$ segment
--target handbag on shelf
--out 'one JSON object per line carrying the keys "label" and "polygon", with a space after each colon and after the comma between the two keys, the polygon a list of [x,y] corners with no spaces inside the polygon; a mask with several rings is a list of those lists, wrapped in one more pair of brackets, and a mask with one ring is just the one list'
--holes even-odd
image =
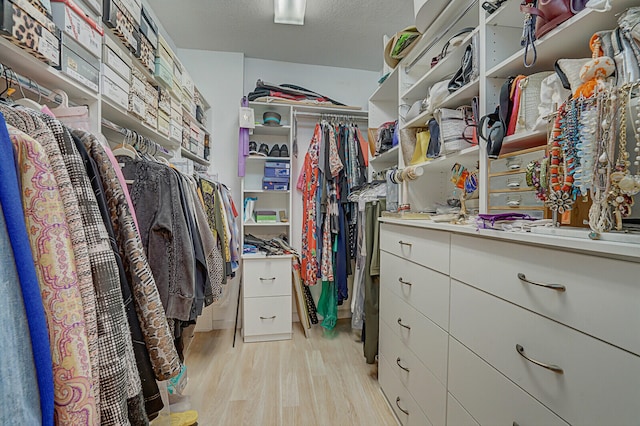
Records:
{"label": "handbag on shelf", "polygon": [[445,153],[449,153],[459,151],[473,144],[473,133],[468,126],[468,115],[471,115],[471,107],[467,106],[463,106],[456,109],[440,108],[435,111],[434,116],[439,126],[441,147],[443,148]]}
{"label": "handbag on shelf", "polygon": [[466,47],[461,60],[461,65],[448,84],[448,89],[449,93],[453,93],[466,85],[478,77],[477,56],[478,48],[477,37],[474,36],[471,43]]}
{"label": "handbag on shelf", "polygon": [[524,78],[520,79],[518,83],[520,90],[519,104],[518,113],[516,121],[514,134],[533,130],[538,120],[539,113],[538,108],[541,101],[541,87],[543,80],[554,73],[550,71],[536,73]]}
{"label": "handbag on shelf", "polygon": [[533,1],[525,0],[521,6],[521,12],[535,16],[535,38],[539,39],[552,30],[564,22],[571,18],[575,13],[571,10],[574,2],[576,8],[585,8],[580,5],[581,1],[567,0],[541,0]]}
{"label": "handbag on shelf", "polygon": [[427,102],[427,106],[426,111],[431,113],[446,99],[449,94],[448,88],[449,80],[445,80],[436,83],[431,86]]}
{"label": "handbag on shelf", "polygon": [[436,158],[440,156],[441,149],[440,136],[440,130],[438,122],[435,118],[431,118],[428,123],[429,135],[429,139],[426,157],[429,158]]}
{"label": "handbag on shelf", "polygon": [[471,32],[476,28],[472,27],[465,27],[453,35],[444,45],[440,54],[432,58],[431,63],[432,68],[444,58],[448,53],[449,47],[458,47],[462,42],[466,36],[466,34]]}
{"label": "handbag on shelf", "polygon": [[412,104],[405,116],[405,123],[413,120],[426,110],[427,106],[427,97],[416,101]]}
{"label": "handbag on shelf", "polygon": [[414,165],[426,161],[430,135],[429,130],[425,128],[409,128],[400,130],[401,138],[401,147],[405,166],[406,165]]}

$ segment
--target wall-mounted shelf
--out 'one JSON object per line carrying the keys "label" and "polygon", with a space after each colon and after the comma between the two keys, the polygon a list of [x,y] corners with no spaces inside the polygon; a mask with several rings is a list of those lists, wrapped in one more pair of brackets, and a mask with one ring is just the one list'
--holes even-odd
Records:
{"label": "wall-mounted shelf", "polygon": [[110,101],[102,98],[102,116],[112,122],[126,128],[130,129],[170,150],[173,150],[180,146],[180,143],[158,133],[157,130],[147,125],[137,118],[133,117],[130,113],[117,106],[113,105]]}
{"label": "wall-mounted shelf", "polygon": [[421,167],[426,170],[440,172],[449,172],[455,163],[464,162],[478,158],[479,149],[477,145],[474,145],[454,153],[446,154],[431,160],[414,165],[417,167]]}
{"label": "wall-mounted shelf", "polygon": [[260,124],[256,124],[254,129],[249,133],[255,135],[278,135],[285,136],[290,132],[291,126],[289,125],[273,126],[267,126]]}
{"label": "wall-mounted shelf", "polygon": [[181,155],[182,157],[190,159],[196,162],[204,165],[208,167],[210,165],[210,161],[206,160],[187,149],[183,147],[181,147]]}
{"label": "wall-mounted shelf", "polygon": [[397,95],[398,87],[398,83],[399,67],[396,67],[382,83],[378,87],[374,92],[369,99],[372,102],[376,102],[395,101]]}
{"label": "wall-mounted shelf", "polygon": [[287,161],[287,162],[291,160],[291,157],[267,157],[255,155],[250,155],[252,156],[246,157],[247,161]]}
{"label": "wall-mounted shelf", "polygon": [[244,225],[246,227],[280,227],[289,226],[290,222],[285,222],[265,223],[253,223],[245,222]]}
{"label": "wall-mounted shelf", "polygon": [[96,103],[100,95],[86,88],[81,84],[71,79],[61,72],[29,54],[26,50],[20,48],[4,38],[0,38],[0,62],[6,66],[12,69],[17,73],[32,80],[37,83],[52,90],[56,89],[63,90],[72,99],[77,103],[85,103],[89,104]]}
{"label": "wall-mounted shelf", "polygon": [[399,144],[389,150],[377,156],[370,159],[370,166],[374,169],[378,171],[386,169],[394,166],[398,164],[398,158]]}

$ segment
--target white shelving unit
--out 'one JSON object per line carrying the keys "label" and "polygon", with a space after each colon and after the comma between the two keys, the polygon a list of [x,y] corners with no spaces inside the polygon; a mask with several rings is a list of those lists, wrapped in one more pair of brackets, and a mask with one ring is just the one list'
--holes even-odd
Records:
{"label": "white shelving unit", "polygon": [[[506,1],[494,14],[488,15],[477,1],[469,0],[453,0],[445,4],[439,0],[415,0],[422,22],[426,19],[422,14],[427,8],[438,16],[431,16],[422,38],[416,46],[390,74],[386,81],[369,98],[370,126],[376,128],[385,121],[399,120],[401,129],[424,128],[437,108],[456,108],[469,104],[476,95],[480,98],[479,116],[494,110],[499,101],[500,88],[508,76],[521,74],[528,75],[542,71],[553,71],[556,59],[591,57],[588,41],[595,31],[614,28],[617,24],[618,15],[628,7],[637,6],[637,1],[627,0],[612,2],[613,9],[606,13],[585,9],[535,42],[539,58],[531,69],[524,66],[524,50],[520,44],[523,16],[518,1]],[[450,168],[457,162],[472,170],[480,165],[479,181],[480,211],[486,212],[488,207],[487,169],[488,161],[482,140],[481,147],[471,147],[420,164],[425,173],[416,180],[403,183],[401,203],[410,204],[413,210],[431,209],[453,195],[454,187],[449,181]],[[451,78],[458,68],[465,49],[474,36],[478,37],[479,53],[479,77],[448,96],[441,102],[406,123],[403,115],[413,103],[427,97],[433,84]],[[544,130],[515,134],[504,139],[502,152],[506,153],[538,146],[545,143],[548,130]],[[465,27],[476,28],[465,36],[460,45],[449,49],[447,55],[432,67],[431,59],[439,54],[447,41],[455,34]],[[390,159],[388,153],[371,162],[373,170],[378,171],[395,166],[404,167],[401,149],[394,152],[398,155]]]}
{"label": "white shelving unit", "polygon": [[[68,96],[71,105],[88,105],[91,130],[96,133],[102,132],[109,138],[112,143],[119,143],[124,137],[102,123],[103,118],[116,125],[133,131],[157,143],[169,151],[178,153],[181,157],[189,159],[206,166],[210,166],[210,162],[184,148],[180,148],[181,141],[170,138],[160,133],[153,127],[146,124],[141,120],[133,116],[129,112],[102,96],[101,92],[94,92],[60,71],[48,65],[21,48],[4,38],[0,38],[0,62],[5,66],[21,76],[32,81],[35,88],[39,86],[49,90],[64,91]],[[134,67],[139,70],[152,85],[159,86],[154,76],[128,50],[123,47],[123,51],[129,56]],[[104,28],[105,36],[118,43],[122,42],[111,34],[109,29]],[[38,101],[38,94],[24,90],[24,94]],[[198,123],[199,130],[211,134],[206,127]],[[49,103],[53,107],[55,103],[42,98],[41,103]],[[203,99],[206,111],[210,108],[209,104]]]}

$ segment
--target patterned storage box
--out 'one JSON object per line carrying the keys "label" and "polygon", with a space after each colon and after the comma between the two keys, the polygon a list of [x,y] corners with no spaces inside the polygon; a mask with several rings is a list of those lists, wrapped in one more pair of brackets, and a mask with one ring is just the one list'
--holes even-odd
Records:
{"label": "patterned storage box", "polygon": [[60,66],[60,41],[61,35],[60,31],[51,20],[46,17],[43,13],[25,0],[0,0],[0,34],[14,44],[24,49],[42,61],[53,66]]}

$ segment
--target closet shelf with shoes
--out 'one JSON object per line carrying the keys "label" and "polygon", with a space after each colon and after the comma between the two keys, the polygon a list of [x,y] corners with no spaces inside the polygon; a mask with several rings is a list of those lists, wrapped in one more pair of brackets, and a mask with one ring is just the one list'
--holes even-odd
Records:
{"label": "closet shelf with shoes", "polygon": [[182,146],[180,151],[183,158],[187,158],[208,167],[211,164],[210,161],[204,159],[200,156],[183,147]]}
{"label": "closet shelf with shoes", "polygon": [[374,170],[379,171],[397,165],[397,159],[399,146],[396,146],[383,153],[370,159],[370,165]]}

